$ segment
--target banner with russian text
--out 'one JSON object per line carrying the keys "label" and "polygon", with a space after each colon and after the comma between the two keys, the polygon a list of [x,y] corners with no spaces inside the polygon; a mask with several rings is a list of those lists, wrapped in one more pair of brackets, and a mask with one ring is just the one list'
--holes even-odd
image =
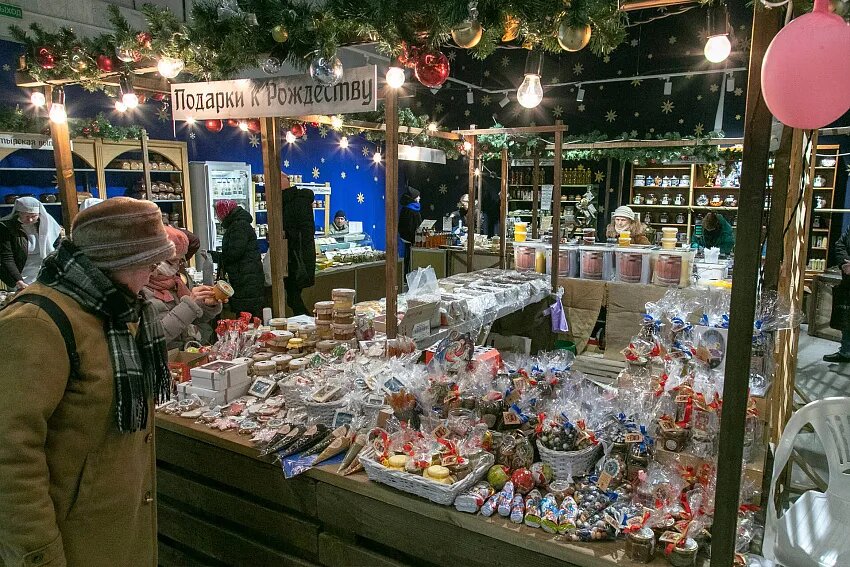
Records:
{"label": "banner with russian text", "polygon": [[173,120],[198,119],[238,119],[243,118],[300,116],[314,114],[340,114],[373,111],[377,109],[377,67],[372,65],[345,70],[342,81],[334,86],[321,85],[307,75],[297,75],[264,79],[246,79],[222,81],[171,84]]}

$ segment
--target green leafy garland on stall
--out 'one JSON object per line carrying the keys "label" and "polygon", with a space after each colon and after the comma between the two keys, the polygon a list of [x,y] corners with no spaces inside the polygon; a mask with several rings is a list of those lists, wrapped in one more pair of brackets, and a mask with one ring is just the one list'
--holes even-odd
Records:
{"label": "green leafy garland on stall", "polygon": [[[72,118],[68,119],[70,133],[71,137],[101,138],[115,141],[140,139],[142,134],[142,128],[136,126],[124,127],[114,125],[101,113],[92,119]],[[0,106],[0,131],[4,132],[50,134],[49,123],[46,117],[28,115],[18,107]]]}

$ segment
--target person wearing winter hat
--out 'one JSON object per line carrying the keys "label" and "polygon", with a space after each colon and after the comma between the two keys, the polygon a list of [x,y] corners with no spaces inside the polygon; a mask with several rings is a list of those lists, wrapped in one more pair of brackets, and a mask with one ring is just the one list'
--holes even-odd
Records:
{"label": "person wearing winter hat", "polygon": [[54,251],[62,234],[62,228],[47,212],[44,206],[39,200],[32,197],[20,197],[15,201],[12,213],[0,220],[0,278],[9,288],[24,289],[35,281],[44,258]]}
{"label": "person wearing winter hat", "polygon": [[405,275],[410,272],[411,260],[411,247],[415,243],[417,230],[422,221],[420,197],[420,192],[415,188],[408,186],[406,190],[402,195],[400,201],[400,210],[397,230],[399,236],[403,243],[404,251],[404,256],[403,267]]}
{"label": "person wearing winter hat", "polygon": [[168,237],[175,247],[175,255],[168,260],[160,262],[152,274],[149,282],[142,292],[144,296],[154,307],[162,324],[168,348],[181,348],[190,340],[205,342],[211,335],[212,327],[208,324],[222,311],[222,302],[217,300],[212,286],[202,285],[193,286],[193,281],[184,275],[183,267],[189,246],[189,240],[184,232],[171,226],[164,226]]}
{"label": "person wearing winter hat", "polygon": [[348,234],[349,229],[345,211],[340,209],[335,214],[333,220],[329,229],[329,233],[333,235],[342,234]]}
{"label": "person wearing winter hat", "polygon": [[630,207],[626,206],[618,206],[612,215],[612,220],[606,229],[606,237],[610,239],[619,237],[620,233],[624,231],[630,231],[631,239],[632,244],[645,245],[650,244],[649,240],[646,235],[646,230],[644,225],[638,220],[636,215]]}
{"label": "person wearing winter hat", "polygon": [[252,225],[253,219],[252,215],[232,200],[222,200],[215,203],[216,215],[224,231],[222,238],[221,251],[211,251],[212,258],[218,265],[219,272],[227,278],[234,291],[229,303],[229,310],[237,315],[241,312],[249,312],[260,318],[265,302],[264,286],[265,280],[255,229]]}
{"label": "person wearing winter hat", "polygon": [[160,210],[154,203],[118,196],[80,212],[73,221],[71,235],[44,262],[37,280],[0,312],[0,416],[0,548],[0,563],[7,565],[114,565],[157,566],[155,467],[153,436],[153,406],[168,399],[171,379],[162,327],[151,304],[140,295],[155,266],[176,254],[160,220]]}
{"label": "person wearing winter hat", "polygon": [[315,285],[316,259],[315,232],[316,228],[313,205],[315,196],[312,190],[291,185],[288,175],[282,172],[281,181],[283,217],[283,229],[287,240],[288,250],[288,274],[284,279],[286,302],[294,315],[308,314],[309,311],[302,298],[302,291]]}

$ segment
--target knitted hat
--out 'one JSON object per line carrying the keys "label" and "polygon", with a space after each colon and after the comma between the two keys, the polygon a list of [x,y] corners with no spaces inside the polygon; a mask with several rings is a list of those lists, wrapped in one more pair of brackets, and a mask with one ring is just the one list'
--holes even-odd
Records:
{"label": "knitted hat", "polygon": [[626,218],[630,220],[635,220],[635,214],[631,208],[627,206],[620,206],[615,209],[612,218],[620,217],[621,218]]}
{"label": "knitted hat", "polygon": [[114,270],[152,265],[174,257],[174,245],[169,239],[161,220],[161,212],[158,206],[150,202],[124,197],[115,197],[79,212],[73,221],[71,233],[71,240],[91,261],[96,267],[106,270]]}
{"label": "knitted hat", "polygon": [[345,219],[346,217],[346,213],[343,211],[345,210],[339,209],[334,215],[334,219],[341,218]]}
{"label": "knitted hat", "polygon": [[230,213],[238,207],[238,203],[234,200],[224,199],[226,200],[222,200],[216,201],[214,207],[216,216],[220,222],[221,221],[224,220]]}
{"label": "knitted hat", "polygon": [[165,228],[168,238],[175,246],[175,257],[181,258],[187,255],[188,251],[189,243],[187,235],[179,229],[166,225]]}

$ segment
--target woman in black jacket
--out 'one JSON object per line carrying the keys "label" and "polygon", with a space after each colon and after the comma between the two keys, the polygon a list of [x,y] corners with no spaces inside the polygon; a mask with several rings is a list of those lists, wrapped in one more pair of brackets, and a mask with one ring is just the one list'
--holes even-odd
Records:
{"label": "woman in black jacket", "polygon": [[398,227],[398,234],[404,244],[404,271],[405,275],[410,272],[411,254],[411,247],[415,242],[417,230],[422,221],[420,199],[420,192],[414,188],[409,187],[401,197],[400,202],[401,209],[399,214]]}
{"label": "woman in black jacket", "polygon": [[835,353],[823,356],[824,361],[832,363],[850,363],[850,228],[848,228],[835,243],[835,259],[842,276],[842,283],[832,289],[832,307],[830,327],[842,332],[842,338],[839,350]]}
{"label": "woman in black jacket", "polygon": [[264,288],[264,274],[256,234],[252,225],[252,216],[230,199],[215,202],[216,217],[220,220],[224,230],[221,251],[212,253],[213,259],[218,265],[221,273],[225,274],[235,293],[229,300],[229,308],[236,313],[249,312],[260,318],[265,303]]}
{"label": "woman in black jacket", "polygon": [[315,244],[315,224],[313,204],[315,196],[311,190],[291,186],[288,175],[281,173],[281,182],[283,209],[283,226],[288,245],[288,275],[284,280],[287,303],[294,315],[310,314],[301,296],[302,290],[311,287],[315,284],[316,257]]}

